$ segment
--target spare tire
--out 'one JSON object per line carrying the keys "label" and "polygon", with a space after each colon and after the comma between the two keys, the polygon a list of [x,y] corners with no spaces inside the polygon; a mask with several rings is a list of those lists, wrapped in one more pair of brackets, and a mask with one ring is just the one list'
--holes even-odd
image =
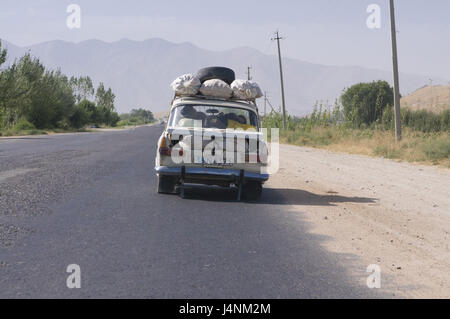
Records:
{"label": "spare tire", "polygon": [[200,80],[203,83],[209,80],[216,79],[222,80],[223,81],[230,85],[236,80],[235,72],[231,69],[223,67],[208,67],[202,69],[198,72],[197,76]]}

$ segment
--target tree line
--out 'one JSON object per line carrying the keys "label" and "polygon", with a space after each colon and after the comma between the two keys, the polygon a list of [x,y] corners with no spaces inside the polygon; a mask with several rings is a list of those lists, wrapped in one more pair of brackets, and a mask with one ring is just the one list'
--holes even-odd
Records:
{"label": "tree line", "polygon": [[134,109],[129,112],[131,113],[124,113],[120,115],[120,121],[117,125],[124,126],[129,126],[142,125],[152,123],[156,120],[155,119],[153,114],[151,111],[140,108],[138,109]]}
{"label": "tree line", "polygon": [[[342,126],[350,128],[364,129],[369,128],[387,130],[394,129],[395,124],[394,117],[394,97],[393,88],[385,81],[377,81],[369,83],[360,83],[344,90],[339,100],[332,106],[316,103],[312,114],[305,117],[296,117],[288,116],[288,130],[303,129],[309,130],[313,127],[320,126]],[[401,109],[401,118],[402,126],[410,128],[414,130],[426,133],[435,132],[444,132],[450,130],[450,109],[437,114],[426,110],[419,110]],[[265,127],[282,127],[282,115],[273,112],[263,120]]]}
{"label": "tree line", "polygon": [[[371,127],[385,129],[394,129],[395,124],[394,115],[394,97],[393,88],[385,81],[378,81],[370,83],[361,83],[353,86],[344,91],[341,97],[341,102],[343,107],[344,117],[347,124],[355,128],[367,128]],[[403,108],[401,110],[401,120],[402,126],[426,133],[433,132],[440,132],[450,130],[450,110],[446,110],[439,113],[435,113],[425,110],[414,110]]]}
{"label": "tree line", "polygon": [[120,118],[114,107],[115,96],[110,87],[107,90],[102,82],[95,90],[91,77],[68,77],[59,70],[52,70],[45,68],[38,58],[32,57],[29,52],[6,68],[1,68],[7,58],[7,50],[3,48],[0,40],[0,130],[15,129],[61,129],[66,130],[74,128],[78,129],[90,124],[115,126]]}

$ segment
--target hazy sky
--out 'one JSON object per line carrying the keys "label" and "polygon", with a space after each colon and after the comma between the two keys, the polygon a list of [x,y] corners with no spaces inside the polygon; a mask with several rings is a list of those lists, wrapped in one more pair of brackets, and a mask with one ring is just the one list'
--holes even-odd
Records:
{"label": "hazy sky", "polygon": [[[310,62],[333,65],[356,65],[387,70],[391,68],[390,32],[388,0],[279,0],[275,1],[237,0],[210,1],[184,0],[157,1],[145,0],[0,0],[0,37],[17,45],[27,45],[49,40],[59,39],[76,42],[93,38],[110,41],[126,38],[137,40],[158,37],[175,42],[191,42],[203,48],[215,50],[222,50],[240,46],[250,46],[269,54],[276,54],[276,45],[269,40],[276,28],[287,38],[282,42],[284,55]],[[396,0],[400,66],[402,72],[422,74],[432,77],[440,76],[450,82],[450,0]],[[82,12],[82,28],[70,30],[66,25],[67,6],[72,3],[80,5]],[[369,4],[381,5],[381,29],[370,29],[365,25],[369,15],[366,11]]]}

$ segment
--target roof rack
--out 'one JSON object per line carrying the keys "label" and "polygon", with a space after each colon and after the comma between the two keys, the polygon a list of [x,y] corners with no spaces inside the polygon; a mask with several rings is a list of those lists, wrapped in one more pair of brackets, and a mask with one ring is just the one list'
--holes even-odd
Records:
{"label": "roof rack", "polygon": [[174,101],[181,98],[188,99],[197,99],[212,100],[219,101],[236,102],[245,104],[249,104],[254,106],[257,107],[256,100],[257,99],[242,100],[244,99],[232,98],[228,99],[224,98],[210,96],[198,95],[188,96],[175,94],[175,96],[173,100]]}

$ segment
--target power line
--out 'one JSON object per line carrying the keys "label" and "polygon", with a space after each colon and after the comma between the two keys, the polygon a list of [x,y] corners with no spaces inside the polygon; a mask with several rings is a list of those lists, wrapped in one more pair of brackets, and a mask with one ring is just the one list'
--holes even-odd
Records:
{"label": "power line", "polygon": [[283,71],[281,53],[280,40],[283,40],[282,36],[281,38],[280,36],[278,31],[277,31],[274,38],[272,38],[272,41],[277,41],[278,49],[279,64],[280,72],[281,88],[282,94],[283,122],[284,129],[286,129],[287,125],[286,118],[285,96],[284,85]]}
{"label": "power line", "polygon": [[269,105],[272,111],[272,112],[277,113],[274,108],[269,99],[268,100],[267,92],[265,92],[264,97],[265,102],[264,111],[265,116],[266,114],[266,106]]}
{"label": "power line", "polygon": [[397,47],[396,28],[395,15],[394,0],[390,0],[390,7],[391,29],[392,50],[393,66],[394,88],[394,97],[395,119],[396,141],[399,142],[402,138],[401,120],[400,105],[400,98],[399,79],[398,60]]}

